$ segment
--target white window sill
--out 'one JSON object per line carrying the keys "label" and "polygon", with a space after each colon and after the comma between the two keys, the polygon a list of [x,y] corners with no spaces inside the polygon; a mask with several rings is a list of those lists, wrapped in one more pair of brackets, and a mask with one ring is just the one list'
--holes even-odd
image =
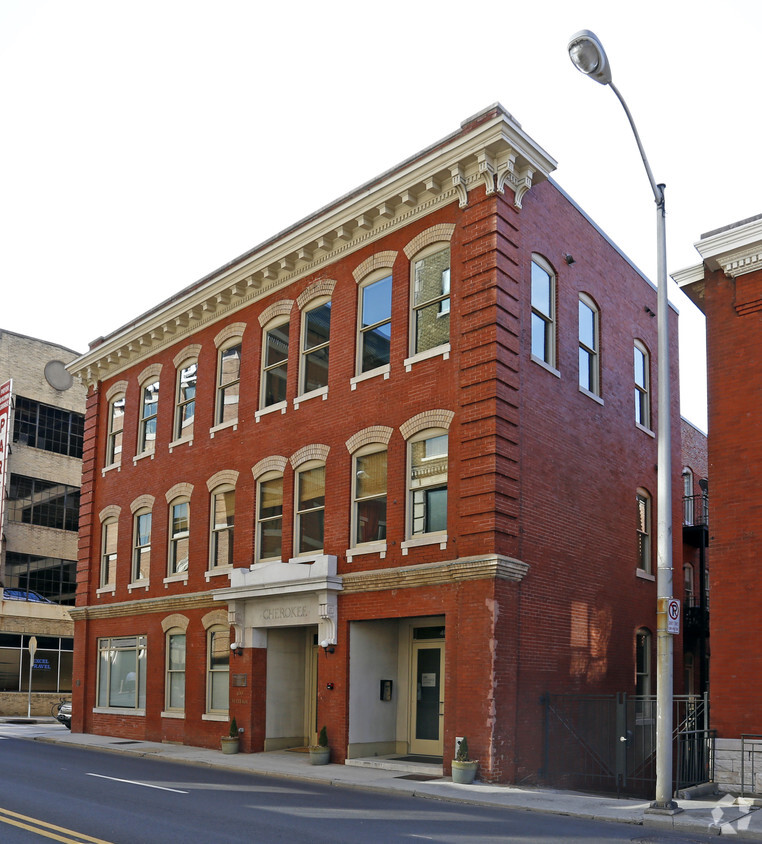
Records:
{"label": "white window sill", "polygon": [[168,448],[169,452],[172,453],[174,449],[186,444],[190,447],[193,445],[193,440],[192,436],[187,438],[183,438],[170,442]]}
{"label": "white window sill", "polygon": [[232,571],[233,567],[231,566],[221,566],[214,569],[208,570],[205,573],[205,579],[208,583],[211,578],[221,576],[227,576]]}
{"label": "white window sill", "polygon": [[448,538],[446,533],[432,533],[419,535],[406,540],[401,543],[402,555],[406,556],[409,548],[439,544],[441,550],[446,550]]}
{"label": "white window sill", "polygon": [[347,561],[352,562],[353,557],[369,554],[380,554],[381,559],[385,559],[387,547],[386,541],[364,543],[358,546],[346,550]]}
{"label": "white window sill", "polygon": [[145,591],[148,591],[151,582],[147,579],[142,579],[128,584],[128,593],[138,589],[145,589]]}
{"label": "white window sill", "polygon": [[281,412],[281,414],[285,414],[287,410],[288,402],[284,401],[269,406],[255,412],[255,421],[259,422],[262,417],[275,412]]}
{"label": "white window sill", "polygon": [[116,584],[108,584],[102,587],[101,587],[96,590],[96,595],[101,596],[99,595],[110,594],[112,595],[115,594],[116,588]]}
{"label": "white window sill", "polygon": [[281,558],[267,558],[265,559],[257,560],[249,566],[249,570],[253,570],[262,565],[277,563],[279,564],[284,562]]}
{"label": "white window sill", "polygon": [[185,719],[185,713],[177,711],[162,711],[159,716],[163,718],[174,719]]}
{"label": "white window sill", "polygon": [[293,557],[288,560],[289,564],[306,565],[314,564],[318,556],[323,556],[323,549],[317,551],[310,555],[306,555]]}
{"label": "white window sill", "polygon": [[642,425],[636,421],[635,424],[637,428],[653,438],[655,438],[655,433],[650,429]]}
{"label": "white window sill", "polygon": [[545,370],[559,378],[561,377],[560,371],[542,359],[532,354],[531,356],[531,360]]}
{"label": "white window sill", "polygon": [[140,461],[149,458],[153,461],[156,452],[143,452],[136,455],[132,458],[133,465],[136,465]]}
{"label": "white window sill", "polygon": [[127,716],[145,717],[145,709],[138,709],[118,707],[111,708],[107,707],[94,707],[92,711],[95,714],[101,714]]}
{"label": "white window sill", "polygon": [[101,469],[102,478],[107,472],[115,471],[119,472],[121,469],[121,463],[113,463],[106,466]]}
{"label": "white window sill", "polygon": [[655,575],[647,572],[639,568],[635,572],[637,578],[643,579],[648,581],[655,582]]}
{"label": "white window sill", "polygon": [[202,714],[201,719],[205,721],[224,722],[228,722],[229,718],[227,714]]}
{"label": "white window sill", "polygon": [[214,438],[215,434],[221,431],[229,428],[233,428],[233,430],[237,430],[238,424],[238,419],[234,419],[214,426],[209,429],[210,438]]}
{"label": "white window sill", "polygon": [[412,366],[422,361],[441,356],[445,360],[449,359],[451,349],[450,342],[416,354],[404,360],[403,362],[406,372],[411,371]]}
{"label": "white window sill", "polygon": [[357,384],[370,379],[378,377],[383,377],[384,380],[388,380],[390,376],[390,364],[387,364],[353,377],[350,380],[350,388],[353,392],[357,388]]}
{"label": "white window sill", "polygon": [[602,406],[604,405],[604,401],[600,396],[592,392],[581,386],[579,386],[579,392],[596,402]]}
{"label": "white window sill", "polygon": [[324,386],[303,394],[294,398],[293,403],[295,409],[298,409],[300,404],[311,399],[321,397],[324,401],[327,400],[328,394],[328,387]]}
{"label": "white window sill", "polygon": [[178,582],[182,582],[187,584],[188,578],[188,572],[184,572],[180,573],[169,575],[162,580],[165,585],[165,589],[171,583]]}

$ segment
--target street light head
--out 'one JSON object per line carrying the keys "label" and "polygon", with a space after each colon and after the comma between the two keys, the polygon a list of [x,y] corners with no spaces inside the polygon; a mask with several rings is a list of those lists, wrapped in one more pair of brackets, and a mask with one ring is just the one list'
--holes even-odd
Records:
{"label": "street light head", "polygon": [[568,44],[568,52],[573,63],[578,70],[603,85],[608,85],[612,82],[611,69],[604,48],[595,34],[588,30],[583,30],[573,35]]}

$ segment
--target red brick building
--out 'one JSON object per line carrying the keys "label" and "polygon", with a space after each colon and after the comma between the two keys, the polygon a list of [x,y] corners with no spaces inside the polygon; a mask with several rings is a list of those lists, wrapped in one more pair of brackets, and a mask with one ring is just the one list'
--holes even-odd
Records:
{"label": "red brick building", "polygon": [[[762,658],[753,644],[762,624],[752,599],[759,564],[756,539],[762,527],[758,477],[762,467],[762,395],[760,391],[760,322],[762,311],[762,215],[704,234],[696,245],[703,263],[674,274],[675,280],[706,316],[709,423],[709,467],[711,482],[711,550],[710,582],[711,604],[711,664],[710,675],[711,725],[718,733],[717,780],[733,790],[741,787],[741,735],[762,735]],[[762,777],[753,782],[746,778],[746,791],[762,792]],[[750,771],[751,757],[747,756],[746,772]]]}
{"label": "red brick building", "polygon": [[[541,764],[543,692],[650,691],[655,637],[656,346],[656,289],[548,176],[556,164],[499,105],[467,120],[458,131],[225,266],[98,342],[71,367],[88,385],[75,653],[75,730],[216,747],[232,715],[243,729],[241,749],[252,752],[311,743],[325,724],[334,759],[411,754],[442,757],[447,771],[457,736],[466,736],[483,778],[511,781],[535,776]],[[677,398],[673,402],[675,514],[680,519],[680,428]],[[677,315],[671,312],[673,396],[677,397]]]}

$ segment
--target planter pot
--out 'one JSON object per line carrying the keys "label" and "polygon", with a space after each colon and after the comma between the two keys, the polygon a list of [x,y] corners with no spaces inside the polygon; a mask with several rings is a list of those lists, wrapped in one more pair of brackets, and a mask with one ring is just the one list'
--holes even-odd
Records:
{"label": "planter pot", "polygon": [[478,761],[462,761],[452,760],[452,782],[462,784],[469,784],[473,783],[478,766]]}
{"label": "planter pot", "polygon": [[313,765],[325,765],[329,763],[330,759],[330,748],[328,747],[317,746],[309,748],[310,763]]}
{"label": "planter pot", "polygon": [[221,748],[223,754],[234,754],[238,753],[239,747],[239,737],[221,736]]}

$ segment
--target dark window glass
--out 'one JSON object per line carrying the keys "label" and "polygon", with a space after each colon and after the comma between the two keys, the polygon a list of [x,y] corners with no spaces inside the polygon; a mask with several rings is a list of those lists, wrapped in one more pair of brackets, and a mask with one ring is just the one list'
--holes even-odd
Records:
{"label": "dark window glass", "polygon": [[11,478],[8,502],[8,520],[22,523],[73,531],[78,531],[78,523],[80,492],[79,488],[41,479],[11,474]]}
{"label": "dark window glass", "polygon": [[367,285],[361,289],[361,372],[363,373],[389,363],[390,357],[391,311],[392,275]]}
{"label": "dark window glass", "polygon": [[19,600],[40,601],[71,605],[75,604],[76,586],[76,561],[12,552],[6,553],[6,589],[12,589]]}
{"label": "dark window glass", "polygon": [[25,445],[81,459],[83,438],[84,415],[46,405],[18,395],[15,400],[14,434],[13,441]]}

